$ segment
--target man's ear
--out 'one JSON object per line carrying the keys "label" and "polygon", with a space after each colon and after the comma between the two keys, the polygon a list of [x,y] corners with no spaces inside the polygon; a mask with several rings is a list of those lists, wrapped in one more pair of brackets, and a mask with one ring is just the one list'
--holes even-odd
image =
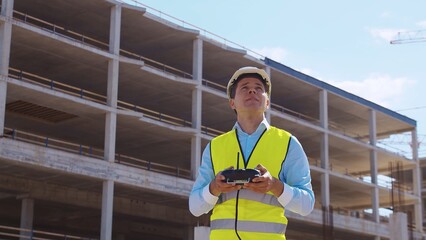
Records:
{"label": "man's ear", "polygon": [[231,109],[235,110],[235,103],[234,99],[229,99],[229,104],[231,108]]}
{"label": "man's ear", "polygon": [[266,109],[269,109],[270,107],[270,101],[269,96],[266,101],[267,107],[266,105]]}

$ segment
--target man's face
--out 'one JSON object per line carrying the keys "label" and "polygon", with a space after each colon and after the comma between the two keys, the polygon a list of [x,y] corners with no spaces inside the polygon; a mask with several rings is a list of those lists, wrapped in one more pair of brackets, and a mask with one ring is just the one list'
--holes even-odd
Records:
{"label": "man's face", "polygon": [[269,106],[269,98],[265,90],[265,86],[259,79],[251,77],[247,77],[249,78],[244,78],[240,80],[237,84],[234,99],[230,99],[230,104],[231,108],[237,111],[237,113],[250,112],[252,113],[257,112],[263,114]]}

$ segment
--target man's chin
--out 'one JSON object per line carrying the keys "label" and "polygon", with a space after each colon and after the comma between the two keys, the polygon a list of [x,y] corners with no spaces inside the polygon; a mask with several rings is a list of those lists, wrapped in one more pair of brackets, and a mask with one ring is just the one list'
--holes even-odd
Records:
{"label": "man's chin", "polygon": [[261,106],[257,105],[255,106],[245,106],[244,108],[240,109],[239,108],[239,112],[265,112],[266,110],[266,108],[262,108]]}

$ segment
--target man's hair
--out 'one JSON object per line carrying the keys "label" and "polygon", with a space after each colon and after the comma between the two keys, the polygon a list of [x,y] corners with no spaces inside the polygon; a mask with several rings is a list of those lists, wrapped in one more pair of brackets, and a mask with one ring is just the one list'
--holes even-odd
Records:
{"label": "man's hair", "polygon": [[265,81],[259,74],[255,73],[247,73],[240,75],[237,79],[232,86],[230,90],[230,98],[233,99],[235,98],[236,88],[237,85],[241,79],[246,78],[254,78],[259,79],[262,83],[266,92],[267,86]]}

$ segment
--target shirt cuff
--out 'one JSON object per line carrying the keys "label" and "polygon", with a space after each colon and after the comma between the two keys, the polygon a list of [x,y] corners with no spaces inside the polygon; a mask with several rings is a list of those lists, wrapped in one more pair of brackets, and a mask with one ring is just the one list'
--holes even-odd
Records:
{"label": "shirt cuff", "polygon": [[207,185],[203,188],[202,195],[203,198],[208,204],[215,205],[218,200],[218,197],[210,193],[209,186],[209,184]]}
{"label": "shirt cuff", "polygon": [[285,183],[283,183],[284,185],[284,190],[282,194],[278,197],[278,200],[283,207],[284,207],[292,200],[293,196],[293,189],[292,187]]}

